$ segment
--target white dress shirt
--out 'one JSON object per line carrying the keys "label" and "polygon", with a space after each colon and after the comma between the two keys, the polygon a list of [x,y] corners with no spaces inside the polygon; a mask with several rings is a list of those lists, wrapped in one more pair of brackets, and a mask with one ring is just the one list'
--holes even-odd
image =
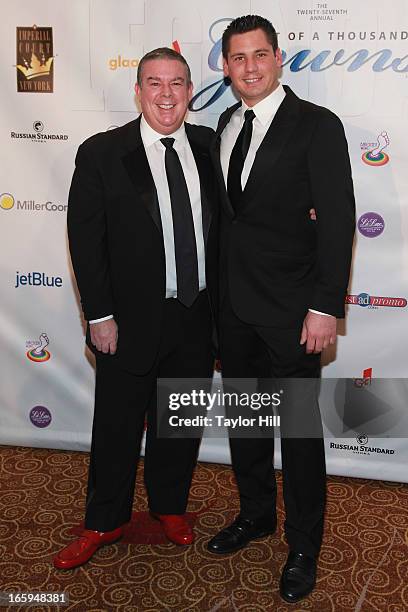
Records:
{"label": "white dress shirt", "polygon": [[[221,146],[220,155],[221,165],[225,183],[227,186],[227,180],[229,163],[233,148],[244,123],[245,117],[244,118],[245,111],[251,108],[255,115],[252,125],[252,133],[251,142],[245,159],[241,177],[241,183],[242,189],[244,189],[254,162],[256,154],[274,118],[276,113],[284,99],[286,94],[283,87],[280,83],[274,91],[252,107],[248,107],[243,100],[241,105],[232,115],[227,125],[221,135]],[[309,309],[312,312],[329,316],[327,313]]]}
{"label": "white dress shirt", "polygon": [[[144,147],[157,192],[163,233],[166,273],[166,298],[177,298],[177,281],[174,238],[172,213],[170,196],[165,167],[165,146],[160,142],[160,138],[175,138],[173,147],[178,154],[184,174],[191,203],[197,250],[199,290],[203,290],[206,286],[205,271],[205,254],[202,221],[201,196],[199,175],[191,148],[185,130],[184,122],[173,134],[164,135],[157,132],[150,126],[142,114],[140,126],[141,136]],[[114,317],[110,314],[99,319],[89,321],[90,324],[104,321]]]}

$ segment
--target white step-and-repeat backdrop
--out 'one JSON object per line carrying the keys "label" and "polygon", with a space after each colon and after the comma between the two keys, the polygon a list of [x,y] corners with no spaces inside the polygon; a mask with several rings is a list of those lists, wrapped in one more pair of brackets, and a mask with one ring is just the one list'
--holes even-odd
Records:
{"label": "white step-and-repeat backdrop", "polygon": [[[242,0],[171,0],[69,0],[34,2],[18,0],[3,4],[0,31],[2,106],[0,121],[2,156],[0,167],[1,370],[0,443],[88,450],[92,416],[94,370],[84,348],[84,326],[69,260],[65,227],[68,192],[77,146],[90,135],[131,121],[137,114],[133,89],[138,61],[145,52],[161,45],[179,49],[191,66],[196,91],[188,121],[214,126],[223,109],[235,101],[230,90],[223,84],[221,66],[221,34],[230,20],[240,14],[257,13],[268,17],[276,27],[284,57],[283,82],[289,84],[299,96],[328,107],[341,117],[347,134],[355,184],[357,214],[356,247],[348,300],[348,316],[334,352],[325,355],[321,406],[325,422],[328,472],[406,481],[408,456],[406,411],[408,360],[408,153],[408,6],[406,0],[385,3],[380,0],[330,0],[322,3],[309,0],[252,1]],[[204,439],[201,459],[229,462],[227,439]],[[344,437],[334,439],[334,432],[344,431]],[[112,405],[112,420],[120,407]]]}

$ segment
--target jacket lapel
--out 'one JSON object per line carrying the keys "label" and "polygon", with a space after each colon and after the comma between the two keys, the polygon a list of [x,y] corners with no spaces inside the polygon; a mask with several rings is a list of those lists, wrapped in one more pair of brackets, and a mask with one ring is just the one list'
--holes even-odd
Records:
{"label": "jacket lapel", "polygon": [[200,184],[200,189],[202,216],[203,232],[205,245],[207,242],[213,211],[213,198],[215,197],[213,191],[213,181],[211,161],[208,152],[199,144],[195,141],[193,131],[188,123],[185,124],[186,133],[195,161],[199,176]]}
{"label": "jacket lapel", "polygon": [[235,213],[230,201],[227,191],[222,170],[220,154],[221,136],[222,133],[229,121],[233,113],[241,106],[241,101],[228,108],[221,114],[216,131],[211,149],[211,154],[214,167],[218,182],[220,187],[221,199],[224,208],[231,217],[235,216]]}
{"label": "jacket lapel", "polygon": [[262,186],[263,182],[274,172],[274,166],[277,162],[286,144],[292,135],[296,127],[299,116],[299,99],[288,87],[284,86],[286,93],[285,97],[277,111],[275,116],[256,154],[254,162],[246,184],[244,189],[240,207],[253,199]]}
{"label": "jacket lapel", "polygon": [[122,162],[131,181],[142,203],[148,211],[160,234],[162,234],[162,228],[160,212],[157,193],[141,137],[140,130],[140,123],[141,115],[136,120],[129,125],[129,129],[125,139],[125,144],[126,152],[122,158]]}

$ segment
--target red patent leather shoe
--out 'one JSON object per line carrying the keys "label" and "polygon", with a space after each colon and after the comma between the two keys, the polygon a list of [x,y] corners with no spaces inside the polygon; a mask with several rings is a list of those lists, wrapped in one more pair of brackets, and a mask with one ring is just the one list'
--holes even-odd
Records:
{"label": "red patent leather shoe", "polygon": [[112,531],[106,532],[95,531],[84,529],[80,537],[64,548],[57,554],[53,561],[54,565],[57,569],[72,569],[81,565],[89,561],[95,552],[101,547],[116,542],[123,534],[123,528],[120,527]]}
{"label": "red patent leather shoe", "polygon": [[166,537],[172,542],[178,545],[190,545],[194,540],[194,534],[190,526],[183,515],[167,515],[152,513],[152,516],[161,522]]}

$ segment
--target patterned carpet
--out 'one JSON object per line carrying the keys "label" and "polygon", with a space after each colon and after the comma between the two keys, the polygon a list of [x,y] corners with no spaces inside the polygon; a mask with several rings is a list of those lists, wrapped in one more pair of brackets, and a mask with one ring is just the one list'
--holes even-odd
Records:
{"label": "patterned carpet", "polygon": [[[402,484],[338,477],[329,477],[326,529],[319,565],[318,583],[312,595],[297,605],[286,605],[278,596],[279,575],[287,553],[282,528],[284,516],[279,472],[279,528],[277,534],[261,540],[230,556],[217,557],[205,551],[208,539],[233,518],[238,509],[237,494],[230,467],[222,465],[200,464],[196,471],[190,497],[189,509],[195,519],[196,540],[193,546],[184,548],[169,544],[131,544],[123,542],[99,550],[88,565],[69,572],[55,571],[51,562],[53,555],[72,538],[71,531],[82,521],[88,460],[87,453],[8,447],[0,447],[0,591],[66,591],[71,602],[60,610],[80,612],[114,611],[121,612],[273,612],[297,611],[348,612],[408,612],[408,486]],[[146,499],[143,487],[143,464],[137,478],[135,509],[146,512]],[[29,607],[23,605],[6,609],[38,611],[56,610],[55,606],[43,604]],[[127,541],[140,541],[137,526],[132,524]]]}

